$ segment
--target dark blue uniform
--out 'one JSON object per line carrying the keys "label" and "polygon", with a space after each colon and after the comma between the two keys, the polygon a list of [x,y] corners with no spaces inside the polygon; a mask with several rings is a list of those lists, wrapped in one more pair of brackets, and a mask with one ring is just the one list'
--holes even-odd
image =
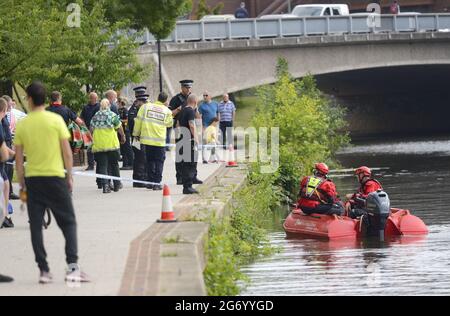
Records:
{"label": "dark blue uniform", "polygon": [[[133,145],[132,148],[134,154],[133,173],[133,179],[141,181],[148,181],[146,157],[145,149],[143,145],[141,145],[141,148],[137,148]],[[133,132],[136,118],[140,107],[138,107],[136,100],[130,108],[128,112],[128,127],[130,135],[133,135]],[[133,187],[143,188],[147,186],[146,185],[138,183],[133,183]],[[131,141],[134,139],[131,137]]]}
{"label": "dark blue uniform", "polygon": [[[171,99],[169,106],[169,109],[173,111],[180,107],[180,105],[183,109],[187,104],[187,96],[186,96],[181,93],[179,93]],[[177,182],[178,184],[182,183],[182,167],[181,165],[179,151],[180,151],[179,144],[179,135],[175,135],[175,139],[177,144],[176,153],[176,162],[175,160],[176,176]],[[174,128],[175,128],[180,116],[181,112],[174,117]],[[171,130],[169,129],[167,135],[168,133],[168,137],[170,137]]]}

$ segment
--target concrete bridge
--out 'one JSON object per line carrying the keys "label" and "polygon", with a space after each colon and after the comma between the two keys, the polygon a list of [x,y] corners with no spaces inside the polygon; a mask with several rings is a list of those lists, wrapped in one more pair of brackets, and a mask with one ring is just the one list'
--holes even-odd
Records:
{"label": "concrete bridge", "polygon": [[[178,91],[178,81],[184,78],[191,78],[195,80],[195,91],[208,89],[214,95],[219,95],[225,92],[234,92],[274,82],[274,67],[279,56],[289,60],[290,70],[295,77],[301,77],[308,73],[317,75],[361,69],[415,65],[448,64],[450,60],[450,33],[446,32],[450,27],[450,13],[439,15],[429,15],[381,16],[378,22],[368,20],[367,16],[330,17],[264,20],[260,19],[248,19],[241,21],[197,22],[180,22],[171,37],[162,43],[163,76],[167,89],[171,95]],[[138,55],[142,63],[157,64],[156,46],[152,37],[148,33],[141,40],[146,43],[139,48]],[[158,76],[156,68],[145,82],[153,90],[158,91]],[[128,87],[124,93],[130,95],[133,87]]]}
{"label": "concrete bridge", "polygon": [[[315,75],[318,80],[320,88],[344,101],[345,105],[355,103],[351,98],[357,96],[359,101],[367,95],[374,95],[370,92],[374,71],[378,76],[376,95],[399,94],[399,90],[390,91],[391,87],[400,85],[404,88],[398,97],[410,97],[418,91],[423,93],[421,97],[429,96],[437,90],[443,95],[447,94],[447,89],[441,85],[450,79],[450,72],[445,70],[450,68],[450,19],[450,15],[425,15],[400,17],[383,15],[380,26],[364,29],[365,25],[361,21],[367,22],[367,16],[359,17],[326,18],[294,19],[298,25],[303,22],[302,34],[294,36],[292,20],[278,19],[278,34],[266,28],[264,33],[259,19],[248,19],[254,28],[237,34],[230,21],[211,25],[198,22],[188,22],[188,28],[184,29],[186,23],[179,24],[172,37],[162,43],[163,76],[166,90],[173,95],[179,91],[179,79],[190,78],[195,80],[194,92],[200,94],[207,89],[213,96],[218,96],[226,92],[231,93],[275,82],[275,66],[278,58],[283,57],[288,60],[290,71],[297,78],[310,74]],[[156,46],[150,41],[139,48],[138,55],[142,63],[157,64]],[[154,73],[150,74],[145,83],[156,95],[158,91],[158,76],[156,66]],[[435,118],[428,112],[429,122],[428,127],[438,125],[440,130],[449,129],[445,123],[435,125]],[[398,123],[385,130],[398,131]],[[125,91],[131,98],[133,92],[130,85]],[[352,124],[351,130],[359,132],[359,128]],[[227,27],[228,33],[222,36],[223,27]],[[441,103],[444,98],[440,97],[435,101]],[[387,100],[380,100],[379,104],[385,104]],[[397,76],[402,68],[402,76]],[[371,132],[379,132],[375,127]],[[403,100],[404,105],[411,102]]]}

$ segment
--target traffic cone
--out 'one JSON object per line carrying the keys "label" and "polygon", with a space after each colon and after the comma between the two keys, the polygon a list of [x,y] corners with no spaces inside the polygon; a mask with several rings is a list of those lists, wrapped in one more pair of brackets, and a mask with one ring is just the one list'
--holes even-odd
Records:
{"label": "traffic cone", "polygon": [[157,220],[158,223],[167,223],[176,222],[175,215],[173,209],[171,197],[170,193],[170,189],[168,185],[164,185],[163,190],[163,197],[162,206],[161,219]]}
{"label": "traffic cone", "polygon": [[237,167],[238,167],[238,163],[236,161],[234,150],[234,146],[230,144],[229,148],[229,160],[226,167],[228,168]]}

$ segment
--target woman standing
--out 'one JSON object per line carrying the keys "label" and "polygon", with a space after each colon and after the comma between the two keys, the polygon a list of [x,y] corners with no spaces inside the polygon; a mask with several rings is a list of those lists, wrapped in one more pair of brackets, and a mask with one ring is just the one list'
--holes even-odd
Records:
{"label": "woman standing", "polygon": [[[120,155],[120,144],[125,143],[125,136],[119,116],[110,110],[110,103],[107,99],[103,99],[100,104],[100,110],[93,116],[91,123],[91,131],[93,134],[93,145],[92,150],[98,166],[97,169],[99,174],[108,175],[108,170],[111,176],[120,177],[119,161]],[[111,193],[111,188],[107,179],[101,179],[103,193]],[[114,180],[113,192],[118,192],[121,187],[120,181]],[[120,143],[117,136],[117,132],[119,133]]]}

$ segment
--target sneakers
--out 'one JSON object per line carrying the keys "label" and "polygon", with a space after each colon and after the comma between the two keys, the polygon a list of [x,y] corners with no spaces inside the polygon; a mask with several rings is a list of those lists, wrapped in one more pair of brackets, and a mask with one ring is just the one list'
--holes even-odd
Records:
{"label": "sneakers", "polygon": [[199,194],[199,192],[193,188],[192,187],[190,188],[184,188],[183,190],[183,194],[187,195],[198,194]]}
{"label": "sneakers", "polygon": [[21,198],[19,196],[13,193],[12,192],[9,196],[9,199],[12,200],[18,200]]}
{"label": "sneakers", "polygon": [[104,194],[108,194],[111,193],[111,188],[109,184],[104,184],[102,188],[103,188],[103,192]]}
{"label": "sneakers", "polygon": [[79,266],[75,264],[76,265],[69,265],[69,269],[66,273],[65,281],[67,282],[80,283],[89,283],[92,281],[91,280],[87,274],[80,270]]}
{"label": "sneakers", "polygon": [[9,283],[14,281],[13,278],[7,276],[1,275],[0,276],[0,283]]}
{"label": "sneakers", "polygon": [[39,280],[39,284],[51,284],[53,281],[53,277],[51,273],[50,272],[46,272],[42,271],[41,270]]}
{"label": "sneakers", "polygon": [[5,218],[2,224],[1,228],[14,228],[14,225],[11,218]]}

